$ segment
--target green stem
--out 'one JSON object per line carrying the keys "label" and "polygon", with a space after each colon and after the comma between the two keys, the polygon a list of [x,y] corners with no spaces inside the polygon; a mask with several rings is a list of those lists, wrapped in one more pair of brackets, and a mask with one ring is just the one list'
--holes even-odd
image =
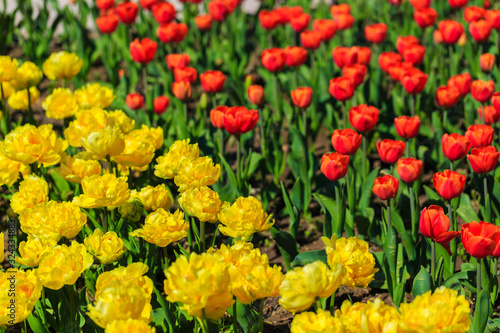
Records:
{"label": "green stem", "polygon": [[392,225],[391,222],[391,201],[389,198],[387,201],[387,230],[389,234]]}
{"label": "green stem", "polygon": [[187,124],[188,120],[188,110],[187,101],[184,101],[184,118]]}
{"label": "green stem", "polygon": [[200,220],[200,248],[201,246],[200,253],[201,253],[205,252],[205,226],[206,222],[201,222]]}
{"label": "green stem", "polygon": [[435,274],[436,260],[435,241],[433,240],[431,240],[431,277],[433,284],[433,288],[437,287],[436,286],[436,279]]}
{"label": "green stem", "polygon": [[415,209],[415,204],[414,191],[413,184],[412,184],[408,186],[410,197],[410,211],[411,217],[412,233],[412,237],[416,244],[417,236],[417,222],[414,215]]}
{"label": "green stem", "polygon": [[279,118],[280,120],[281,118],[280,101],[279,94],[280,88],[279,81],[277,73],[276,72],[274,76],[275,86],[275,91],[276,109],[276,113]]}
{"label": "green stem", "polygon": [[307,114],[306,109],[301,109],[302,115],[302,132],[305,140],[307,145]]}
{"label": "green stem", "polygon": [[482,123],[484,126],[485,122],[485,105],[486,104],[482,103],[482,116],[480,116],[481,125]]}
{"label": "green stem", "polygon": [[233,317],[232,315],[233,323],[233,331],[236,333],[238,332],[237,312],[237,299],[236,299],[233,305]]}
{"label": "green stem", "polygon": [[173,332],[173,326],[169,311],[165,302],[165,300],[161,295],[157,288],[153,286],[155,294],[156,294],[157,300],[164,312],[167,323],[169,327],[169,332]]}
{"label": "green stem", "polygon": [[167,247],[165,247],[167,246],[163,247],[164,266],[163,268],[164,270],[168,268],[169,264],[168,255]]}
{"label": "green stem", "polygon": [[36,125],[35,122],[33,114],[33,111],[31,105],[31,96],[29,87],[25,90],[27,90],[28,102],[28,123],[33,124],[31,125]]}
{"label": "green stem", "polygon": [[265,299],[260,299],[259,310],[259,311],[258,332],[261,333],[263,332],[263,321],[264,303]]}
{"label": "green stem", "polygon": [[0,83],[0,88],[2,103],[2,108],[4,121],[6,125],[6,133],[3,134],[6,135],[10,132],[11,128],[10,127],[11,123],[10,122],[10,116],[7,110],[6,101],[4,96],[3,83]]}
{"label": "green stem", "polygon": [[477,294],[478,296],[482,288],[481,279],[481,270],[482,260],[483,259],[479,258],[477,260],[477,274],[476,279],[477,285],[476,283],[477,290]]}
{"label": "green stem", "polygon": [[316,304],[315,302],[316,307],[316,311],[319,311],[317,310],[322,309],[321,301],[320,298],[316,298]]}
{"label": "green stem", "polygon": [[414,117],[415,115],[415,98],[413,94],[410,94],[410,104],[411,116]]}
{"label": "green stem", "polygon": [[109,174],[113,174],[113,171],[111,159],[110,155],[107,155],[106,157],[108,169]]}
{"label": "green stem", "polygon": [[[342,232],[344,228],[344,224],[345,220],[341,219],[340,210],[341,202],[340,197],[340,193],[339,189],[340,185],[338,181],[334,181],[335,193],[336,202],[337,216],[337,228],[336,233],[337,237],[341,237],[342,236]],[[333,226],[332,229],[333,231]]]}
{"label": "green stem", "polygon": [[484,195],[485,213],[485,221],[489,222],[493,222],[491,220],[492,217],[491,212],[491,205],[488,201],[487,203],[488,193],[488,183],[486,174],[485,173],[483,180]]}
{"label": "green stem", "polygon": [[[221,158],[224,157],[224,133],[222,129],[218,129],[219,142],[220,146],[220,152]],[[224,174],[223,170],[221,170],[220,179],[221,184],[224,180],[223,174]]]}
{"label": "green stem", "polygon": [[448,45],[449,55],[449,68],[450,72],[449,75],[450,77],[453,76],[453,48],[452,44],[450,44]]}
{"label": "green stem", "polygon": [[106,233],[108,229],[108,218],[107,209],[106,207],[102,207],[101,209],[102,217],[102,222],[103,232]]}
{"label": "green stem", "polygon": [[242,142],[241,135],[237,135],[236,137],[237,141],[237,164],[236,168],[237,174],[237,179],[238,187],[241,191],[241,160]]}
{"label": "green stem", "polygon": [[66,285],[67,291],[68,291],[70,311],[70,317],[71,315],[70,322],[70,327],[72,327],[76,330],[77,324],[76,320],[77,306],[75,303],[75,299],[74,294],[73,285]]}
{"label": "green stem", "polygon": [[367,161],[367,154],[366,156],[367,150],[366,135],[363,135],[362,139],[362,143],[363,161],[363,171],[362,176],[363,174],[363,179],[366,179],[367,175],[366,173]]}
{"label": "green stem", "polygon": [[[450,242],[452,254],[450,258],[451,268],[452,272],[456,271],[455,270],[455,266],[457,249],[457,241],[458,240],[454,239]],[[448,217],[452,226],[452,230],[450,231],[457,231],[457,223],[453,216],[452,205],[451,207],[451,202],[450,200],[447,204],[448,213]]]}

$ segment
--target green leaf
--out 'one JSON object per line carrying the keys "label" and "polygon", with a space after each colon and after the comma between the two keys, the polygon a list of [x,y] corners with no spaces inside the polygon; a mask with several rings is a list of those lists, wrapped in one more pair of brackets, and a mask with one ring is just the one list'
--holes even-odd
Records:
{"label": "green leaf", "polygon": [[291,264],[292,267],[301,267],[319,260],[323,262],[328,265],[327,259],[327,255],[325,250],[317,250],[313,251],[310,251],[301,253],[295,257],[295,258]]}
{"label": "green leaf", "polygon": [[438,195],[436,191],[435,191],[429,187],[425,185],[423,185],[423,187],[427,196],[428,200],[435,201],[441,201],[442,198]]}
{"label": "green leaf", "polygon": [[365,181],[363,187],[359,201],[359,207],[363,216],[367,216],[366,214],[366,210],[370,205],[371,198],[372,194],[372,190],[374,183],[375,179],[378,176],[380,168],[376,168],[370,172]]}
{"label": "green leaf", "polygon": [[460,199],[460,203],[461,203],[459,207],[456,211],[459,216],[463,219],[465,223],[469,223],[473,221],[480,221],[480,219],[475,212],[474,208],[472,206],[471,201],[469,195],[462,193]]}
{"label": "green leaf", "polygon": [[298,254],[298,248],[297,244],[295,240],[289,233],[279,230],[274,226],[270,230],[272,236],[274,240],[275,240],[282,255],[287,269],[288,271],[290,268],[290,264],[295,258]]}
{"label": "green leaf", "polygon": [[297,211],[296,207],[293,206],[290,200],[287,192],[283,184],[283,182],[281,182],[281,186],[283,197],[287,211],[288,214],[290,218],[290,233],[294,239],[296,239],[299,228],[300,223],[300,219],[298,217],[296,213]]}
{"label": "green leaf", "polygon": [[415,245],[413,240],[409,232],[405,228],[404,224],[399,214],[393,209],[391,211],[391,219],[392,225],[397,231],[401,237],[403,243],[408,256],[409,260],[414,260],[416,256]]}
{"label": "green leaf", "polygon": [[425,267],[421,266],[421,268],[419,272],[415,277],[414,281],[413,282],[412,293],[415,297],[419,295],[421,295],[430,290],[431,290],[431,277],[429,273]]}
{"label": "green leaf", "polygon": [[476,274],[477,273],[473,270],[469,270],[471,271],[464,271],[458,272],[454,274],[447,279],[441,285],[451,289],[458,290],[467,282],[471,291],[474,292],[476,291],[476,288],[469,283],[469,281],[474,281]]}
{"label": "green leaf", "polygon": [[249,179],[255,172],[259,166],[262,159],[262,155],[260,154],[251,152],[251,155],[249,156],[249,160],[247,161],[244,174],[245,174],[245,179]]}
{"label": "green leaf", "polygon": [[236,176],[231,167],[227,162],[224,157],[223,155],[219,154],[220,159],[222,164],[223,164],[225,171],[226,169],[226,174],[228,177],[230,181],[230,183],[235,184],[237,184],[238,183],[236,177]]}
{"label": "green leaf", "polygon": [[337,221],[336,202],[332,199],[318,193],[314,193],[313,196],[318,203],[319,203],[322,208],[322,210],[325,214],[325,218],[323,228],[323,235],[329,238],[332,236],[334,230],[337,230]]}
{"label": "green leaf", "polygon": [[36,317],[35,316],[32,312],[27,319],[30,327],[33,331],[33,332],[42,333],[49,333],[49,332],[48,328],[44,325],[42,323],[40,319]]}
{"label": "green leaf", "polygon": [[477,298],[476,303],[475,311],[472,323],[473,333],[483,333],[485,329],[488,320],[489,314],[488,315],[489,309],[489,300],[488,291],[483,289],[479,294]]}

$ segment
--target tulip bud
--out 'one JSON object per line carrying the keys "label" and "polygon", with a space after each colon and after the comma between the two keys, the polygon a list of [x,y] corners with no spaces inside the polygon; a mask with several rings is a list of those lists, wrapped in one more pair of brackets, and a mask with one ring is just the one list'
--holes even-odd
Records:
{"label": "tulip bud", "polygon": [[300,108],[304,109],[310,106],[312,99],[313,92],[311,88],[309,87],[301,87],[291,91],[291,97],[294,104],[296,106]]}
{"label": "tulip bud", "polygon": [[160,96],[154,99],[154,112],[159,115],[163,114],[165,112],[169,105],[170,101],[168,97],[166,96]]}
{"label": "tulip bud", "polygon": [[464,189],[465,183],[465,176],[449,170],[445,170],[444,172],[436,172],[433,176],[433,182],[436,192],[442,197],[446,200],[450,200],[459,196],[460,196]]}
{"label": "tulip bud", "polygon": [[388,200],[393,198],[397,195],[399,188],[399,180],[391,175],[384,176],[375,178],[373,189],[372,187],[372,192],[376,195],[382,200]]}
{"label": "tulip bud", "polygon": [[384,140],[377,142],[377,149],[380,157],[382,161],[386,163],[391,164],[395,163],[404,153],[405,146],[405,142],[397,140],[384,139]]}
{"label": "tulip bud", "polygon": [[250,85],[247,90],[247,92],[248,98],[250,102],[259,106],[263,105],[265,101],[264,90],[262,86],[258,85]]}
{"label": "tulip bud", "polygon": [[333,181],[337,181],[345,176],[348,170],[349,156],[337,153],[331,153],[322,155],[321,164],[321,171],[329,180]]}
{"label": "tulip bud", "polygon": [[493,69],[495,62],[495,56],[489,53],[484,53],[486,54],[481,55],[479,59],[481,69],[485,72],[491,72],[492,68]]}
{"label": "tulip bud", "polygon": [[136,223],[140,220],[144,210],[144,206],[139,198],[133,198],[128,201],[122,205],[118,206],[118,211],[123,218],[128,221],[132,223]]}
{"label": "tulip bud", "polygon": [[206,109],[208,105],[208,98],[206,93],[203,93],[200,97],[199,101],[199,105],[201,109]]}
{"label": "tulip bud", "polygon": [[423,162],[420,160],[411,157],[409,158],[400,158],[397,162],[397,171],[401,178],[405,183],[412,183],[419,179],[421,175],[423,167]]}

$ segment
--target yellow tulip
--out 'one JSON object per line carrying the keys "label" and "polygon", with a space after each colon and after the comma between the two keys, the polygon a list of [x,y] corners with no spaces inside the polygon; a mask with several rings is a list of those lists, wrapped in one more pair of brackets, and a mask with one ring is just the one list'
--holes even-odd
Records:
{"label": "yellow tulip", "polygon": [[26,209],[33,207],[39,203],[43,203],[48,201],[48,185],[45,180],[34,175],[28,175],[20,184],[18,192],[14,193],[11,199],[11,207],[14,212],[19,214]]}
{"label": "yellow tulip", "polygon": [[106,327],[105,333],[121,333],[125,332],[132,333],[156,333],[155,327],[151,327],[145,322],[140,320],[134,319],[130,319],[124,320],[118,320],[110,322]]}
{"label": "yellow tulip", "polygon": [[67,88],[55,88],[52,92],[42,103],[42,108],[46,111],[46,115],[48,118],[59,119],[64,119],[75,115],[79,109],[76,98],[71,90]]}
{"label": "yellow tulip", "polygon": [[113,111],[107,111],[106,114],[108,118],[108,125],[112,127],[117,126],[118,126],[123,133],[125,135],[129,133],[135,129],[135,120],[133,120],[126,115],[122,110],[117,110]]}
{"label": "yellow tulip", "polygon": [[337,318],[331,315],[329,311],[325,311],[321,309],[317,309],[317,313],[311,312],[303,312],[295,316],[291,324],[291,333],[341,333],[345,332],[345,328],[342,325],[341,321]]}
{"label": "yellow tulip", "polygon": [[74,183],[80,183],[84,177],[88,177],[96,175],[98,176],[101,175],[102,170],[101,165],[98,161],[92,160],[87,160],[83,159],[83,153],[79,153],[74,156],[70,156],[66,154],[62,154],[62,157],[60,167],[55,169],[58,174],[63,178],[68,181]]}
{"label": "yellow tulip", "polygon": [[16,77],[10,82],[16,90],[21,90],[29,88],[35,86],[40,82],[43,77],[43,72],[39,69],[37,65],[32,62],[27,61],[22,64],[17,70]]}
{"label": "yellow tulip", "polygon": [[[16,91],[10,82],[11,81],[6,81],[4,82],[0,82],[1,89],[3,90],[3,98],[6,99]],[[0,98],[2,97],[1,94],[1,90],[0,93]]]}
{"label": "yellow tulip", "polygon": [[47,60],[43,63],[42,68],[43,72],[50,80],[63,79],[71,79],[80,72],[83,65],[83,60],[78,57],[75,53],[71,53],[64,51],[59,51],[51,54]]}
{"label": "yellow tulip", "polygon": [[126,202],[130,197],[130,191],[128,188],[127,177],[121,177],[118,178],[112,174],[106,174],[102,176],[92,176],[83,178],[81,184],[84,194],[73,198],[73,203],[82,208],[90,208],[107,207],[109,211]]}
{"label": "yellow tulip", "polygon": [[142,229],[138,229],[130,233],[131,236],[141,237],[149,243],[153,243],[161,247],[164,247],[171,243],[179,240],[187,236],[187,231],[189,228],[189,224],[184,219],[184,214],[179,210],[177,210],[172,214],[159,207],[158,209],[146,217],[145,224]]}
{"label": "yellow tulip", "polygon": [[21,162],[15,161],[7,157],[1,153],[1,147],[2,143],[0,143],[0,186],[5,184],[11,186],[19,180],[19,175],[22,174],[24,178],[26,175],[30,173],[29,165]]}
{"label": "yellow tulip", "polygon": [[174,179],[175,184],[179,187],[179,192],[183,192],[189,188],[199,187],[212,185],[217,182],[220,176],[220,164],[215,165],[210,157],[204,156],[205,157],[200,157],[194,160],[185,161],[182,165]]}
{"label": "yellow tulip", "polygon": [[155,167],[155,175],[160,178],[171,179],[175,177],[179,171],[181,167],[181,165],[187,161],[192,161],[198,158],[200,154],[198,144],[189,144],[190,140],[191,139],[175,141],[170,147],[168,152],[162,156],[158,157],[156,161],[158,163]]}
{"label": "yellow tulip", "polygon": [[161,184],[155,187],[149,185],[141,189],[140,191],[132,190],[131,194],[131,198],[139,198],[142,203],[145,210],[150,211],[154,211],[160,208],[168,210],[171,205],[172,201],[172,195],[168,189],[165,184]]}
{"label": "yellow tulip", "polygon": [[135,263],[132,263],[125,267],[124,266],[120,266],[112,270],[101,273],[97,279],[96,284],[96,290],[95,299],[100,298],[102,291],[111,286],[116,285],[133,285],[143,289],[144,293],[149,296],[148,302],[150,301],[152,293],[154,289],[153,282],[148,276],[144,276],[149,269],[147,265],[139,262]]}
{"label": "yellow tulip", "polygon": [[0,56],[0,83],[10,81],[14,79],[16,77],[18,68],[18,60],[9,56]]}
{"label": "yellow tulip", "polygon": [[15,110],[28,110],[29,106],[34,104],[39,99],[40,95],[40,91],[35,87],[30,87],[29,90],[30,95],[28,100],[28,89],[19,90],[15,92],[11,93],[7,101],[10,107]]}
{"label": "yellow tulip", "polygon": [[71,122],[64,132],[65,139],[67,140],[69,145],[75,147],[81,147],[82,143],[81,139],[86,138],[92,133],[104,128],[108,125],[108,117],[105,111],[98,107],[88,109],[84,109],[77,112],[75,116],[75,120]]}
{"label": "yellow tulip", "polygon": [[114,95],[113,90],[107,87],[102,86],[98,83],[94,83],[92,84],[88,84],[84,87],[78,89],[74,92],[78,103],[81,108],[93,108],[91,107],[107,108],[112,103],[116,96]]}
{"label": "yellow tulip", "polygon": [[133,131],[124,137],[124,147],[123,151],[119,154],[113,157],[116,162],[122,165],[129,167],[147,167],[154,157],[155,153],[155,148],[151,142],[144,141],[139,137],[134,134],[135,131]]}
{"label": "yellow tulip", "polygon": [[109,126],[92,133],[86,138],[82,138],[82,145],[86,150],[85,157],[96,160],[104,160],[108,155],[112,157],[121,154],[125,147],[124,136],[118,126],[112,127]]}
{"label": "yellow tulip", "polygon": [[109,264],[114,262],[123,256],[125,249],[124,242],[115,232],[111,231],[104,233],[99,229],[95,229],[93,234],[86,237],[84,243],[86,247],[88,252],[96,257],[103,264]]}
{"label": "yellow tulip", "polygon": [[50,238],[39,237],[39,236],[28,235],[27,241],[24,241],[19,244],[19,252],[21,255],[21,257],[16,257],[15,260],[22,265],[30,267],[38,266],[40,261],[43,256],[51,251],[53,247],[57,245],[57,240]]}
{"label": "yellow tulip", "polygon": [[205,186],[199,188],[188,188],[186,191],[182,192],[179,198],[179,204],[186,213],[197,218],[202,222],[209,222],[214,223],[218,221],[218,215],[222,207],[222,202],[219,197],[218,193],[207,187]]}

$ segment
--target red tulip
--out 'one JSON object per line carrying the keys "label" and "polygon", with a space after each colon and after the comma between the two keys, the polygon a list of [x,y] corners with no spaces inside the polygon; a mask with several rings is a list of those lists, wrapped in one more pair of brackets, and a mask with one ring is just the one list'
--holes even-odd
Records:
{"label": "red tulip", "polygon": [[462,8],[463,7],[467,5],[468,1],[469,0],[448,0],[450,6],[456,9]]}
{"label": "red tulip", "polygon": [[312,99],[313,90],[309,87],[300,87],[296,89],[291,91],[291,97],[294,104],[296,106],[300,108],[306,108],[310,106]]}
{"label": "red tulip", "polygon": [[424,237],[429,238],[435,241],[443,246],[447,250],[450,255],[452,254],[448,244],[452,240],[460,234],[456,231],[449,231],[450,227],[450,221],[444,212],[443,208],[436,205],[432,205],[427,208],[424,208],[421,213],[419,225],[420,225],[420,230]]}
{"label": "red tulip", "polygon": [[309,24],[311,19],[311,15],[306,13],[303,13],[299,15],[290,19],[290,25],[294,31],[298,33],[301,32],[306,29]]}
{"label": "red tulip", "polygon": [[274,10],[279,12],[283,19],[283,23],[288,23],[294,18],[302,14],[303,14],[303,8],[300,6],[282,6]]}
{"label": "red tulip", "polygon": [[444,170],[444,172],[438,172],[433,175],[433,183],[437,193],[446,200],[450,200],[459,196],[460,196],[464,189],[465,183],[465,176],[453,171],[449,170]]}
{"label": "red tulip", "polygon": [[303,47],[308,49],[315,50],[320,46],[323,37],[321,33],[317,31],[307,30],[306,30],[300,34],[301,43]]}
{"label": "red tulip", "polygon": [[122,23],[129,25],[135,22],[138,12],[138,7],[137,3],[133,2],[122,2],[116,6],[115,11],[119,18]]}
{"label": "red tulip", "polygon": [[337,100],[342,101],[348,100],[353,96],[355,87],[350,79],[345,77],[338,77],[330,80],[329,89],[330,94]]}
{"label": "red tulip", "polygon": [[132,42],[131,42],[129,47],[132,59],[136,62],[143,64],[146,64],[153,60],[155,56],[157,48],[157,43],[148,38],[144,38],[139,43],[139,39],[136,39]]}
{"label": "red tulip", "polygon": [[224,84],[226,80],[226,77],[221,71],[208,70],[204,73],[200,74],[200,79],[203,89],[208,93],[214,93],[222,91]]}
{"label": "red tulip", "polygon": [[497,30],[500,29],[500,10],[496,9],[497,10],[490,10],[486,11],[485,19],[491,24],[492,28]]}
{"label": "red tulip", "polygon": [[285,51],[285,56],[286,54],[285,61],[286,65],[290,67],[298,67],[304,64],[307,59],[308,54],[307,50],[301,47],[295,46],[287,46],[284,51]]}
{"label": "red tulip", "polygon": [[497,123],[500,119],[500,114],[498,114],[496,109],[492,106],[486,106],[482,107],[479,107],[478,110],[479,115],[482,120],[483,118],[483,107],[484,109],[484,115],[485,113],[484,119],[484,123],[488,125],[491,125]]}
{"label": "red tulip", "polygon": [[499,113],[500,115],[500,92],[495,92],[492,97],[491,99],[492,103],[495,108],[498,114]]}
{"label": "red tulip", "polygon": [[467,153],[471,147],[471,142],[467,138],[456,133],[450,134],[444,134],[442,137],[442,150],[445,157],[452,161],[456,161],[462,159]]}
{"label": "red tulip", "polygon": [[141,109],[144,105],[144,96],[138,93],[131,93],[126,96],[126,103],[129,108],[133,110],[136,110]]}
{"label": "red tulip", "polygon": [[264,9],[259,12],[259,13],[258,17],[261,25],[264,29],[268,30],[272,30],[276,28],[281,22],[282,18],[279,12],[275,11],[271,11]]}
{"label": "red tulip", "polygon": [[379,154],[381,160],[386,163],[391,164],[395,163],[399,158],[403,156],[405,147],[405,142],[398,140],[384,139],[384,140],[377,142],[377,150]]}
{"label": "red tulip", "polygon": [[156,21],[161,25],[169,23],[175,19],[176,12],[175,7],[171,4],[167,2],[160,2],[153,5],[152,9],[152,13]]}
{"label": "red tulip", "polygon": [[480,56],[479,61],[482,71],[487,72],[491,72],[492,68],[493,69],[495,62],[495,57],[493,54],[489,53],[485,53]]}
{"label": "red tulip", "polygon": [[179,100],[184,101],[190,98],[191,96],[192,89],[191,87],[191,83],[188,81],[177,81],[172,83],[172,89],[173,93]]}
{"label": "red tulip", "polygon": [[259,106],[263,105],[265,100],[264,91],[263,87],[259,85],[250,85],[247,90],[247,92],[248,98],[250,102]]}
{"label": "red tulip", "polygon": [[230,107],[224,115],[224,126],[227,132],[234,135],[238,135],[246,133],[252,130],[256,125],[259,119],[259,115],[257,110],[249,110],[245,107],[239,106],[234,107]]}
{"label": "red tulip", "polygon": [[484,20],[478,20],[480,21],[471,22],[469,26],[469,31],[472,37],[478,42],[484,42],[488,40],[490,36],[492,30],[492,26],[488,21]]}
{"label": "red tulip", "polygon": [[372,187],[372,192],[376,195],[382,200],[388,200],[393,198],[397,195],[399,188],[399,180],[391,175],[384,176],[375,178],[373,189]]}
{"label": "red tulip", "polygon": [[219,22],[223,21],[232,13],[232,9],[230,5],[223,0],[213,0],[208,3],[208,9],[209,13],[213,19]]}
{"label": "red tulip", "polygon": [[332,54],[333,59],[335,64],[340,68],[353,64],[357,62],[357,54],[356,49],[338,46],[333,49]]}
{"label": "red tulip", "polygon": [[163,114],[166,110],[168,107],[170,103],[170,99],[166,96],[160,96],[156,98],[155,98],[153,103],[154,105],[154,112],[159,115]]}
{"label": "red tulip", "polygon": [[321,171],[329,180],[333,181],[337,181],[345,176],[348,170],[349,159],[350,159],[348,155],[344,155],[339,153],[330,153],[322,155],[321,164]]}
{"label": "red tulip", "polygon": [[194,18],[194,21],[199,30],[204,31],[210,30],[212,26],[212,17],[210,14],[207,14],[203,15],[199,15]]}
{"label": "red tulip", "polygon": [[470,91],[471,86],[472,82],[472,78],[470,74],[468,73],[464,73],[452,77],[448,80],[447,85],[449,86],[453,86],[457,88],[458,88],[461,97],[463,97],[469,93]]}
{"label": "red tulip", "polygon": [[313,31],[316,31],[320,33],[323,41],[329,41],[335,35],[337,28],[335,21],[330,19],[315,19],[313,22]]}
{"label": "red tulip", "polygon": [[423,161],[410,157],[408,158],[402,158],[398,159],[396,169],[401,179],[406,183],[412,183],[419,179],[422,173],[423,165]]}
{"label": "red tulip", "polygon": [[157,35],[160,41],[164,43],[178,43],[182,41],[186,38],[188,29],[187,25],[183,23],[177,23],[173,22],[165,25],[161,25],[161,26],[157,28]]}
{"label": "red tulip", "polygon": [[350,5],[348,4],[339,4],[337,5],[332,5],[330,8],[330,12],[332,16],[333,17],[340,14],[350,14],[351,12]]}
{"label": "red tulip", "polygon": [[261,57],[261,61],[264,67],[268,70],[272,72],[277,72],[281,71],[284,67],[286,58],[285,50],[278,48],[270,48],[272,49],[267,49],[263,51]]}
{"label": "red tulip", "polygon": [[197,76],[197,72],[195,68],[189,67],[185,67],[183,68],[174,68],[174,77],[176,82],[185,81],[192,83],[196,80]]}
{"label": "red tulip", "polygon": [[107,15],[96,18],[96,24],[100,32],[104,34],[110,34],[114,32],[116,30],[119,23],[118,16],[115,14],[111,14]]}
{"label": "red tulip", "polygon": [[190,65],[190,59],[189,55],[185,54],[170,54],[165,57],[167,65],[170,70],[174,70],[176,68],[184,68]]}
{"label": "red tulip", "polygon": [[210,115],[211,122],[214,127],[217,128],[224,128],[224,117],[226,113],[229,108],[228,106],[217,106],[216,108],[211,110]]}
{"label": "red tulip", "polygon": [[414,36],[409,35],[411,36],[399,36],[396,41],[396,47],[400,55],[401,54],[402,55],[405,49],[406,49],[413,45],[420,45],[420,41]]}
{"label": "red tulip", "polygon": [[357,59],[356,63],[361,64],[367,66],[370,64],[371,56],[371,49],[368,47],[354,47],[354,46],[351,48],[356,50],[357,58]]}
{"label": "red tulip", "polygon": [[471,89],[471,93],[474,99],[479,102],[484,103],[490,100],[494,92],[495,88],[495,86],[492,80],[490,80],[487,82],[480,80],[474,80],[476,81],[472,82]]}
{"label": "red tulip", "polygon": [[371,131],[375,126],[377,122],[379,114],[379,110],[373,106],[369,106],[364,104],[351,108],[349,112],[349,122],[357,131],[361,133],[365,133]]}
{"label": "red tulip", "polygon": [[413,17],[415,21],[420,28],[426,28],[434,25],[435,22],[438,16],[438,15],[437,11],[432,8],[424,8],[415,11]]}
{"label": "red tulip", "polygon": [[111,9],[115,6],[115,0],[96,0],[96,5],[99,10],[103,11]]}
{"label": "red tulip", "polygon": [[384,72],[388,73],[389,69],[394,66],[401,63],[402,59],[401,55],[393,52],[384,52],[379,55],[378,61],[379,65]]}
{"label": "red tulip", "polygon": [[455,44],[460,38],[464,32],[464,29],[462,25],[458,22],[451,20],[443,20],[438,23],[438,28],[441,33],[442,37],[444,43],[451,44]]}
{"label": "red tulip", "polygon": [[480,7],[474,6],[470,6],[466,8],[465,7],[464,13],[463,13],[465,21],[469,23],[476,21],[482,20],[485,17],[486,11],[485,9]]}
{"label": "red tulip", "polygon": [[365,38],[370,42],[378,44],[382,42],[386,39],[387,35],[387,25],[383,23],[374,23],[376,24],[367,25],[364,29]]}
{"label": "red tulip", "polygon": [[338,30],[345,30],[351,28],[354,23],[354,18],[352,15],[348,14],[338,14],[333,17],[334,20],[336,24]]}
{"label": "red tulip", "polygon": [[408,62],[402,62],[389,67],[388,72],[389,76],[394,80],[398,82],[400,81],[402,75],[408,71],[409,69],[413,68],[413,64]]}
{"label": "red tulip", "polygon": [[478,147],[491,145],[494,135],[494,131],[492,127],[488,125],[470,125],[468,129],[465,134],[466,138],[471,142],[471,147],[474,148]]}
{"label": "red tulip", "polygon": [[460,97],[460,93],[459,89],[453,86],[440,86],[436,91],[435,97],[436,99],[437,104],[441,107],[446,108],[451,108],[459,101]]}
{"label": "red tulip", "polygon": [[394,123],[396,128],[396,130],[399,136],[407,139],[416,137],[418,134],[421,122],[419,116],[410,117],[406,116],[399,116],[394,119]]}
{"label": "red tulip", "polygon": [[158,0],[139,0],[140,3],[143,8],[148,10],[152,9],[152,7],[156,4]]}
{"label": "red tulip", "polygon": [[410,0],[410,2],[416,11],[417,10],[424,9],[430,7],[431,1],[432,0]]}
{"label": "red tulip", "polygon": [[342,129],[340,130],[336,129],[333,133],[331,138],[332,144],[334,148],[338,153],[346,155],[351,155],[355,154],[359,147],[361,143],[362,139],[362,135],[351,129],[347,128],[348,129]]}
{"label": "red tulip", "polygon": [[467,158],[474,172],[478,174],[483,174],[488,173],[492,171],[496,168],[500,154],[494,146],[485,146],[481,147],[471,149],[471,154],[467,155]]}
{"label": "red tulip", "polygon": [[475,258],[485,258],[488,256],[498,256],[498,248],[500,232],[500,228],[490,223],[482,221],[471,221],[473,222],[463,224],[460,232],[463,245],[466,251]]}
{"label": "red tulip", "polygon": [[425,54],[426,48],[423,46],[415,44],[408,47],[404,49],[402,54],[405,61],[411,63],[415,66],[416,66],[420,65],[423,61]]}
{"label": "red tulip", "polygon": [[352,64],[354,65],[349,65],[342,68],[343,77],[345,77],[351,80],[352,84],[356,87],[363,83],[367,70],[366,66],[359,64]]}
{"label": "red tulip", "polygon": [[401,83],[405,89],[409,94],[418,94],[423,90],[428,79],[428,75],[415,68],[412,68],[407,71],[401,75],[400,80]]}

